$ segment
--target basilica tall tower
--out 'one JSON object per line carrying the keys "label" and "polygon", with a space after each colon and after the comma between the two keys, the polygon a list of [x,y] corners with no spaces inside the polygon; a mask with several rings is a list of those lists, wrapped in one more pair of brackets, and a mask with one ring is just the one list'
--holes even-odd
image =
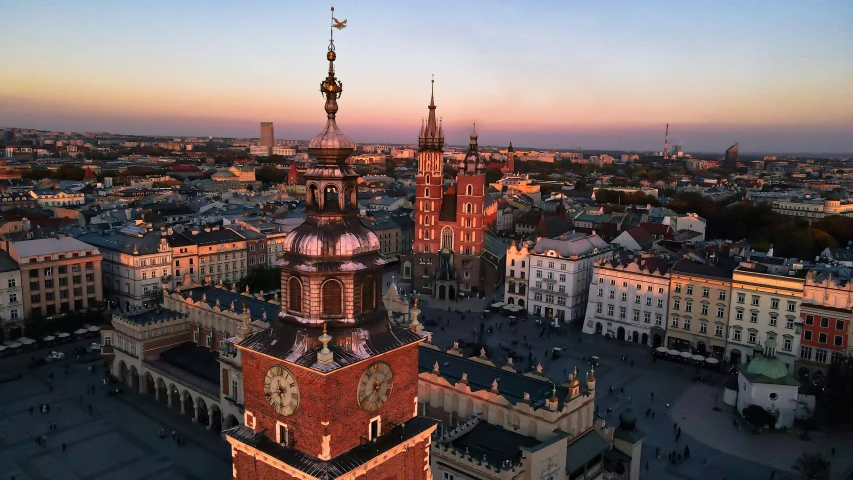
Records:
{"label": "basilica tall tower", "polygon": [[402,279],[419,292],[440,299],[455,299],[461,295],[477,295],[494,291],[495,282],[487,277],[481,257],[484,252],[486,194],[485,165],[478,151],[478,135],[475,130],[471,135],[468,151],[459,163],[456,177],[445,187],[443,148],[445,139],[441,123],[436,121],[436,109],[433,86],[426,122],[422,122],[419,138],[418,169],[416,177],[415,220],[415,237],[411,254],[403,256],[401,260]]}
{"label": "basilica tall tower", "polygon": [[356,146],[336,125],[337,102],[343,90],[333,68],[337,53],[331,40],[327,54],[329,70],[319,89],[325,98],[326,125],[308,146],[318,163],[305,174],[307,196],[306,220],[287,237],[281,266],[281,312],[269,329],[246,336],[237,345],[244,378],[244,424],[224,432],[232,448],[234,479],[325,479],[340,478],[389,479],[431,479],[429,467],[429,442],[436,422],[417,416],[418,345],[427,335],[419,324],[408,327],[391,324],[381,306],[382,267],[386,264],[379,254],[379,238],[359,222],[356,195],[357,173],[345,162]]}

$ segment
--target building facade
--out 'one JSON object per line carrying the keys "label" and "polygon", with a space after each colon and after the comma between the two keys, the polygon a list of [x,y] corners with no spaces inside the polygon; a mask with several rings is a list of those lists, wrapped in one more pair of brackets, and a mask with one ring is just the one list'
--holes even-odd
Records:
{"label": "building facade", "polygon": [[0,251],[0,341],[6,340],[9,334],[16,330],[20,334],[26,313],[23,302],[23,295],[21,273],[18,263],[5,251]]}
{"label": "building facade", "polygon": [[681,351],[694,351],[700,355],[713,357],[721,360],[725,357],[730,313],[729,309],[732,296],[732,273],[737,263],[728,257],[715,252],[704,256],[692,255],[676,262],[671,269],[671,283],[669,289],[669,323],[666,327],[666,338],[665,347]]}
{"label": "building facade", "polygon": [[850,336],[851,309],[853,309],[853,285],[849,269],[842,266],[811,270],[806,278],[800,313],[802,324],[802,331],[796,375],[800,379],[806,380],[818,377],[825,377],[831,364],[853,354]]}
{"label": "building facade", "polygon": [[260,134],[259,145],[272,149],[275,145],[274,125],[273,122],[261,122],[260,127]]}
{"label": "building facade", "polygon": [[585,317],[590,285],[593,275],[594,266],[598,260],[611,258],[616,250],[596,235],[570,234],[553,239],[541,238],[529,248],[529,254],[526,261],[529,266],[529,274],[526,304],[526,308],[529,313],[568,322],[577,320],[582,321]]}
{"label": "building facade", "polygon": [[775,338],[778,347],[775,351],[776,357],[788,365],[789,371],[793,371],[797,353],[800,352],[801,323],[800,314],[805,278],[804,272],[797,272],[793,275],[773,274],[767,272],[767,268],[753,262],[743,262],[733,271],[732,284],[732,295],[729,313],[729,328],[726,352],[729,362],[736,364],[744,364],[754,356],[763,352],[763,343],[769,338]]}
{"label": "building facade", "polygon": [[140,222],[123,227],[119,232],[110,234],[86,233],[78,239],[98,248],[103,256],[102,272],[103,276],[103,284],[107,292],[107,298],[116,306],[124,311],[147,304],[153,305],[159,302],[157,296],[164,279],[167,283],[171,281],[172,269],[172,249],[169,245],[165,236],[151,230],[150,226]]}
{"label": "building facade", "polygon": [[50,316],[62,312],[76,311],[97,307],[103,299],[103,292],[101,268],[102,256],[97,247],[69,237],[62,237],[12,242],[8,244],[8,252],[12,259],[20,265],[23,303],[23,313],[28,316],[33,314],[36,310],[42,315]]}
{"label": "building facade", "polygon": [[594,265],[585,319],[582,329],[584,333],[610,336],[619,340],[647,345],[662,346],[668,307],[671,262],[666,259],[646,256],[635,258],[619,258],[599,261]]}

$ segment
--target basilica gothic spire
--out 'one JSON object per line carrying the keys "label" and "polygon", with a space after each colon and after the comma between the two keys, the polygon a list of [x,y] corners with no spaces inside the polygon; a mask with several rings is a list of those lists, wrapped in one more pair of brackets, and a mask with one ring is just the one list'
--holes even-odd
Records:
{"label": "basilica gothic spire", "polygon": [[444,144],[444,134],[442,129],[436,120],[436,107],[434,99],[434,78],[431,82],[431,100],[428,107],[429,111],[425,129],[422,130],[419,136],[419,149],[422,151],[441,151]]}

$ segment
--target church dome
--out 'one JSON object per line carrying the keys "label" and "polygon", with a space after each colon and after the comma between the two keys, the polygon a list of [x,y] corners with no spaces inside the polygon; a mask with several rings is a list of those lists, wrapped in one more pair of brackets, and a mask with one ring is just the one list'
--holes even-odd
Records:
{"label": "church dome", "polygon": [[304,223],[292,231],[285,239],[283,248],[286,252],[310,256],[349,256],[378,251],[380,247],[379,240],[375,233],[363,226],[357,218],[350,218],[339,220],[332,222],[319,217],[308,217]]}
{"label": "church dome", "polygon": [[774,380],[782,378],[788,375],[788,368],[785,362],[775,357],[774,353],[777,345],[775,340],[771,336],[765,343],[765,355],[757,355],[750,361],[747,367],[747,372],[757,375],[761,375]]}

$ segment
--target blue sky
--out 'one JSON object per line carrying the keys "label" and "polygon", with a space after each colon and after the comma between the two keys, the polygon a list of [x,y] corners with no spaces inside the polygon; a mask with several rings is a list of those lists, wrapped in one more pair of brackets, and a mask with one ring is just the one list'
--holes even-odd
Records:
{"label": "blue sky", "polygon": [[[345,85],[338,124],[358,142],[413,142],[428,102],[430,75],[435,74],[437,103],[451,143],[464,143],[473,122],[477,122],[481,144],[551,147],[616,148],[649,150],[662,148],[664,124],[670,123],[670,142],[683,144],[686,151],[721,151],[736,140],[744,151],[853,152],[853,2],[748,1],[668,2],[643,1],[561,2],[336,2],[336,17],[349,20],[347,29],[336,33],[338,75]],[[149,134],[257,136],[259,121],[274,121],[279,138],[308,138],[321,129],[324,114],[318,87],[324,75],[330,6],[316,2],[249,2],[81,1],[72,2],[9,2],[0,18],[0,37],[8,47],[0,50],[0,123],[10,126]]]}

